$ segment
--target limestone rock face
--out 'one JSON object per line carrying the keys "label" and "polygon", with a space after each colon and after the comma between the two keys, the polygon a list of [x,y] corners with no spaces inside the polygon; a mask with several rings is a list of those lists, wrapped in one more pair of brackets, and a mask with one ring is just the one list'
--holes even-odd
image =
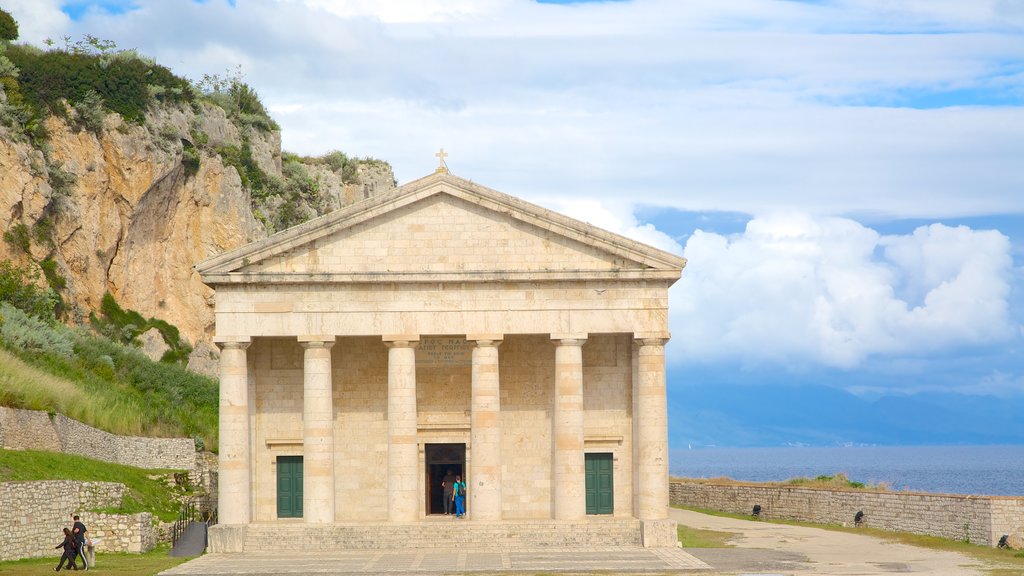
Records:
{"label": "limestone rock face", "polygon": [[[7,230],[21,223],[34,233],[30,251],[32,261],[51,257],[68,283],[62,294],[75,320],[82,321],[90,311],[98,309],[103,295],[108,290],[123,307],[173,323],[190,343],[209,338],[213,331],[212,293],[193,271],[194,263],[267,235],[264,229],[252,216],[247,195],[234,168],[224,166],[219,156],[203,151],[197,174],[187,175],[182,163],[183,139],[188,140],[192,126],[204,126],[226,142],[239,139],[238,132],[216,107],[206,106],[198,114],[188,107],[154,110],[145,127],[126,123],[118,115],[108,115],[101,134],[76,130],[59,118],[48,119],[50,163],[73,175],[75,183],[57,197],[46,178],[47,162],[32,146],[6,134],[0,137],[0,228]],[[30,256],[8,242],[1,242],[0,258],[26,263]],[[48,219],[52,229],[52,240],[35,234]]]}
{"label": "limestone rock face", "polygon": [[[21,229],[30,240],[28,245],[0,241],[0,260],[10,259],[22,265],[50,258],[56,265],[56,272],[67,279],[61,292],[72,322],[83,323],[90,312],[99,309],[104,292],[110,292],[122,307],[172,323],[195,349],[189,364],[195,371],[216,377],[218,352],[209,342],[214,330],[213,291],[202,283],[192,267],[200,261],[268,235],[267,228],[254,215],[249,191],[245,189],[236,168],[225,164],[218,151],[224,147],[249,148],[253,162],[270,178],[283,179],[280,133],[237,125],[216,105],[201,102],[195,106],[164,106],[149,111],[144,125],[129,124],[115,114],[108,115],[99,134],[77,128],[56,116],[47,120],[49,154],[45,155],[20,136],[0,127],[0,230]],[[306,167],[323,192],[317,202],[296,205],[297,213],[308,219],[395,187],[390,165],[381,161],[357,160],[356,184],[342,182],[341,175],[314,161]],[[183,161],[187,153],[200,155],[199,168],[190,172]],[[264,211],[284,202],[282,197],[270,197],[260,206]]]}
{"label": "limestone rock face", "polygon": [[164,340],[160,332],[156,328],[152,328],[138,336],[141,343],[140,349],[150,360],[159,361],[170,348]]}

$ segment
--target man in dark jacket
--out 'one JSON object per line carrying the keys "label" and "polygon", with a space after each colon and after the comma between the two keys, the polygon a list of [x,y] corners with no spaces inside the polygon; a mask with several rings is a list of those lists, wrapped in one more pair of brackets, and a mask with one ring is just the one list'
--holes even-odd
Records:
{"label": "man in dark jacket", "polygon": [[79,514],[73,515],[74,524],[72,529],[72,533],[76,541],[78,554],[81,558],[85,571],[89,570],[88,562],[85,547],[86,547],[87,529],[85,525],[80,520]]}

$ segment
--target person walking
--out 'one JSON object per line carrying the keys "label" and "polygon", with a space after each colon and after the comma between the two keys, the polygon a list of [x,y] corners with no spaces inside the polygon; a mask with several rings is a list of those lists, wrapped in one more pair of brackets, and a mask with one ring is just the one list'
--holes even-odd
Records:
{"label": "person walking", "polygon": [[444,511],[445,515],[451,515],[453,508],[453,496],[455,477],[451,468],[449,468],[443,478],[442,482],[444,501]]}
{"label": "person walking", "polygon": [[81,557],[84,568],[87,572],[89,569],[88,561],[85,549],[88,541],[86,526],[80,520],[79,514],[73,515],[74,524],[71,531],[77,546],[77,554]]}
{"label": "person walking", "polygon": [[77,553],[77,545],[74,537],[68,528],[64,526],[63,531],[65,539],[54,548],[59,548],[63,547],[63,553],[58,564],[53,570],[59,572],[67,560],[67,568],[73,570],[77,570],[77,566],[75,560]]}
{"label": "person walking", "polygon": [[461,479],[461,475],[456,475],[454,484],[453,485],[453,499],[455,506],[455,510],[456,518],[463,518],[465,515],[465,507],[466,485]]}

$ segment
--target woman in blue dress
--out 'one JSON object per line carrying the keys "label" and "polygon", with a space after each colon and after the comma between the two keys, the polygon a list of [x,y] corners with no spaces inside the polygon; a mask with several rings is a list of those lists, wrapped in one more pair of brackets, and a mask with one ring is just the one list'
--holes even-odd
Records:
{"label": "woman in blue dress", "polygon": [[465,515],[465,507],[466,485],[461,479],[461,475],[456,475],[453,487],[453,498],[455,505],[456,518],[463,518]]}

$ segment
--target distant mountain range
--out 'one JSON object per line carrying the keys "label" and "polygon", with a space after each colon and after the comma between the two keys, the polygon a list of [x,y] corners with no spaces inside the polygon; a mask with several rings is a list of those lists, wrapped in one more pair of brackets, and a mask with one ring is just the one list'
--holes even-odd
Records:
{"label": "distant mountain range", "polygon": [[747,447],[799,445],[822,446],[847,445],[1024,444],[1024,395],[1009,398],[948,393],[920,393],[867,400],[839,389],[823,386],[777,386],[702,385],[674,386],[670,384],[668,392],[669,414],[669,440],[671,448],[702,447]]}

